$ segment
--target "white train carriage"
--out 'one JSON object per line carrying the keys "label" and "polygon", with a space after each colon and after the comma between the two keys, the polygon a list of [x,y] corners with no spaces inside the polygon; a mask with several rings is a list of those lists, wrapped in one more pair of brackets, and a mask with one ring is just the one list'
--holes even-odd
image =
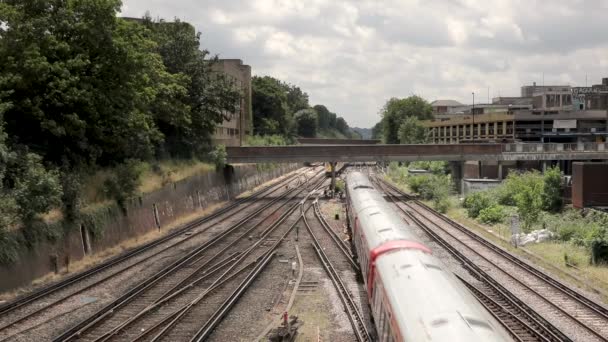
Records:
{"label": "white train carriage", "polygon": [[511,341],[510,337],[504,329],[467,290],[443,264],[440,260],[434,257],[430,249],[418,241],[409,227],[389,205],[364,174],[353,172],[347,175],[348,214],[352,226],[354,243],[368,293],[369,301],[380,341]]}

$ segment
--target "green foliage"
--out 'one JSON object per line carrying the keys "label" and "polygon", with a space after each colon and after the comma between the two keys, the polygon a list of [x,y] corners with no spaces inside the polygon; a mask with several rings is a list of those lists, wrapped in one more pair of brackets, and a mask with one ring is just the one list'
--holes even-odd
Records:
{"label": "green foliage", "polygon": [[327,130],[336,126],[337,115],[335,113],[331,113],[324,105],[316,105],[312,108],[317,112],[318,118],[318,125],[320,129]]}
{"label": "green foliage", "polygon": [[560,171],[558,167],[554,167],[546,170],[543,175],[543,180],[544,184],[542,197],[543,203],[543,209],[552,212],[556,212],[560,210],[562,206],[562,176]]}
{"label": "green foliage", "polygon": [[518,176],[514,177],[517,191],[513,195],[520,219],[522,219],[524,231],[530,230],[533,224],[539,220],[543,206],[542,196],[544,183],[541,175],[536,172],[529,172]]}
{"label": "green foliage", "polygon": [[383,140],[383,121],[381,121],[377,123],[372,127],[372,137],[370,138],[374,139]]}
{"label": "green foliage", "polygon": [[134,159],[125,160],[125,163],[119,165],[114,169],[114,173],[105,182],[105,189],[109,198],[115,199],[117,204],[124,210],[126,210],[126,201],[135,196],[138,188],[141,183],[141,176],[144,171],[144,164]]}
{"label": "green foliage", "polygon": [[[385,104],[381,111],[382,121],[382,134],[384,142],[388,144],[397,144],[401,142],[400,130],[402,125],[406,119],[412,117],[421,120],[427,120],[432,118],[432,106],[425,100],[418,96],[412,96],[402,99],[392,98]],[[417,121],[412,121],[403,129],[408,135],[412,129],[417,132],[416,126],[411,125]],[[408,136],[406,140],[410,139]]]}
{"label": "green foliage", "polygon": [[345,182],[343,180],[339,179],[337,179],[335,185],[335,191],[338,192],[344,192],[345,190]]}
{"label": "green foliage", "polygon": [[252,97],[253,117],[254,133],[261,135],[273,135],[277,134],[286,136],[290,136],[293,130],[293,118],[287,103],[287,95],[281,81],[277,79],[267,76],[261,77],[256,76],[252,78]]}
{"label": "green foliage", "polygon": [[417,117],[411,116],[407,116],[402,122],[399,128],[398,135],[399,133],[399,140],[401,144],[419,144],[427,142],[427,132],[426,128],[422,125]]}
{"label": "green foliage", "polygon": [[493,204],[480,210],[478,216],[479,221],[488,224],[494,224],[502,222],[506,218],[506,214],[503,206],[497,204]]}
{"label": "green foliage", "polygon": [[245,145],[250,146],[283,146],[292,144],[292,142],[284,137],[280,135],[255,135],[251,136],[248,136],[246,140]]}
{"label": "green foliage", "polygon": [[[5,265],[15,262],[18,258],[20,247],[20,242],[14,234],[4,229],[0,229],[0,264]],[[0,206],[2,203],[2,199],[0,199]]]}
{"label": "green foliage", "polygon": [[494,205],[493,200],[489,193],[485,191],[480,191],[478,192],[473,192],[467,195],[464,200],[463,205],[467,210],[467,215],[472,218],[477,218],[482,210],[489,207]]}
{"label": "green foliage", "polygon": [[209,154],[212,162],[215,164],[217,170],[219,170],[223,169],[226,164],[227,160],[227,156],[226,147],[223,145],[217,145],[213,151]]}
{"label": "green foliage", "polygon": [[425,175],[411,176],[407,178],[407,183],[412,191],[419,194],[424,199],[429,200],[433,200],[435,206],[438,210],[442,209],[444,213],[449,208],[449,201],[447,200],[452,188],[451,178],[447,175],[434,175]]}
{"label": "green foliage", "polygon": [[304,137],[315,137],[317,134],[318,123],[317,120],[317,112],[313,109],[302,109],[295,113],[295,120],[297,128],[298,135]]}
{"label": "green foliage", "polygon": [[410,163],[408,167],[409,169],[413,169],[426,170],[430,171],[434,174],[448,174],[449,164],[444,161],[416,161]]}
{"label": "green foliage", "polygon": [[408,168],[404,167],[400,167],[398,162],[390,162],[389,166],[388,167],[388,176],[396,182],[402,184],[407,184],[409,175]]}
{"label": "green foliage", "polygon": [[46,170],[42,164],[40,156],[32,153],[18,153],[16,158],[9,164],[9,171],[7,177],[12,178],[13,186],[12,194],[18,207],[18,211],[21,219],[26,223],[32,221],[37,215],[48,212],[51,209],[60,205],[62,193],[58,172],[55,170]]}

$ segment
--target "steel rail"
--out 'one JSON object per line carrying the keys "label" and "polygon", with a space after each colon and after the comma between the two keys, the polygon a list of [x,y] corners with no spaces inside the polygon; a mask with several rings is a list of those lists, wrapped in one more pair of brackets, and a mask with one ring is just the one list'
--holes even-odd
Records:
{"label": "steel rail", "polygon": [[314,213],[318,220],[321,224],[324,229],[329,235],[338,248],[347,259],[348,261],[355,270],[355,271],[360,272],[360,268],[354,259],[354,257],[344,242],[337,234],[329,224],[323,216],[320,210],[318,203],[318,197],[313,203]]}
{"label": "steel rail", "polygon": [[85,331],[89,329],[108,316],[114,313],[115,310],[125,305],[145,290],[152,286],[159,281],[190,262],[219,241],[242,226],[251,219],[278,201],[284,198],[298,189],[294,188],[288,191],[241,220],[220,234],[216,235],[210,240],[186,254],[171,264],[145,280],[141,282],[130,290],[102,308],[53,339],[53,341],[65,341],[77,338]]}
{"label": "steel rail", "polygon": [[[219,309],[215,311],[211,318],[199,329],[191,341],[198,340],[204,340],[221,321],[221,320],[235,303],[234,294],[238,291],[242,292],[245,290],[238,287],[225,304],[228,307],[221,305]],[[324,183],[324,179],[322,179],[313,186],[313,190],[301,201],[291,207],[285,215],[280,218],[264,232],[257,242],[252,245],[248,250],[244,252],[240,259],[236,261],[235,265],[244,259],[249,252],[257,247],[265,238],[290,217],[293,212],[299,207],[304,212],[308,210],[311,206],[304,211],[303,207],[310,196],[320,185]],[[263,257],[274,253],[276,249],[299,222],[302,217],[301,215],[284,233],[263,255]],[[157,335],[150,342],[156,342],[176,324],[179,318],[176,318]],[[216,281],[220,281],[223,277],[229,273],[232,269],[228,269]],[[202,298],[200,295],[193,304],[199,303]],[[189,306],[180,317],[181,318],[192,306]],[[235,297],[240,297],[240,294]]]}
{"label": "steel rail", "polygon": [[[178,285],[173,287],[162,295],[151,305],[130,319],[115,327],[98,338],[94,341],[104,341],[129,325],[133,323],[147,313],[176,296],[195,285],[205,277],[201,277],[196,281],[185,286],[178,290],[179,286],[184,285],[184,279]],[[281,215],[270,227],[265,230],[264,237],[269,233],[265,233],[271,231],[291,215],[294,209],[298,204],[295,204]],[[254,229],[260,225],[265,220],[263,220],[243,233],[234,241],[215,255],[212,259],[205,263],[205,266],[228,249],[231,246],[245,237]],[[237,253],[237,258],[230,263],[234,265],[228,270],[232,269],[257,246],[258,242],[244,251]],[[225,277],[228,271],[225,271],[215,282],[219,282],[224,277]],[[288,203],[290,202],[288,200],[272,213],[277,211]],[[289,199],[290,201],[305,189],[300,189],[295,196]],[[187,277],[189,280],[194,273],[191,272]]]}
{"label": "steel rail", "polygon": [[[252,200],[267,192],[276,191],[278,188],[300,176],[299,172],[277,183],[267,186],[246,197],[237,200],[229,205],[218,210],[206,216],[184,225],[180,228],[160,238],[128,251],[84,271],[80,272],[58,282],[48,285],[26,295],[18,298],[10,302],[0,305],[0,315],[4,315],[35,301],[83,280],[145,252],[183,234],[191,229],[206,223],[227,213],[245,203],[250,202],[246,208],[258,202]],[[76,294],[83,292],[100,283],[140,264],[147,260],[145,259],[109,275],[98,281],[59,300],[55,301],[24,316],[0,327],[0,332],[13,325],[21,322],[42,311],[63,301]],[[207,230],[205,229],[190,235],[172,245],[165,248],[157,253],[161,253],[177,245],[185,242]]]}
{"label": "steel rail", "polygon": [[[552,278],[525,262],[491,242],[472,232],[462,225],[456,223],[451,225],[459,231],[472,238],[491,251],[517,266],[524,271],[534,276],[538,279],[561,292],[573,300],[601,316],[602,319],[607,320],[605,316],[593,308],[586,305],[587,301],[580,301],[577,297],[569,295],[568,291],[564,291],[564,289],[570,289],[568,286],[556,280],[552,282],[546,280],[546,277]],[[494,262],[477,250],[462,241],[444,228],[434,224],[439,228],[455,240],[458,241],[480,257],[501,271],[516,282],[568,317],[574,322],[603,341],[608,341],[607,337],[586,323],[582,321],[566,308],[554,302],[538,291],[530,286],[514,275],[504,271]],[[443,216],[427,206],[417,201],[412,200],[415,204],[419,205],[424,209],[438,217]],[[402,202],[430,222],[435,221],[414,208],[408,202]],[[397,192],[411,199],[408,195],[397,189],[393,188]],[[545,275],[539,277],[539,273]],[[555,283],[561,284],[556,286]],[[449,224],[451,222],[445,221]]]}
{"label": "steel rail", "polygon": [[[422,222],[408,211],[396,204],[398,209],[414,222],[447,251],[459,260],[464,267],[468,269],[475,278],[491,287],[496,293],[501,295],[516,310],[518,314],[524,317],[530,322],[525,328],[533,334],[547,338],[551,341],[571,341],[566,335],[518,298],[490,276],[455,247],[450,244],[427,225]],[[394,202],[401,202],[398,198],[389,192],[384,190]],[[382,190],[382,183],[386,185],[391,185],[382,180],[375,180]],[[394,191],[401,194],[402,192],[397,189],[390,188]],[[499,320],[503,325],[509,323]]]}
{"label": "steel rail", "polygon": [[319,241],[313,231],[305,216],[305,212],[303,212],[302,217],[306,227],[313,240],[312,245],[316,252],[324,268],[332,281],[345,308],[345,310],[353,328],[357,340],[361,342],[366,341],[372,341],[369,331],[368,331],[363,317],[357,306],[353,297],[339,275],[339,274],[322,248]]}
{"label": "steel rail", "polygon": [[550,275],[531,265],[515,255],[507,251],[493,242],[486,239],[448,217],[437,212],[423,203],[417,200],[397,189],[392,184],[386,183],[390,186],[398,191],[404,196],[408,198],[413,202],[429,211],[442,220],[458,229],[470,237],[490,248],[519,266],[526,269],[535,275],[570,297],[580,302],[601,316],[608,320],[608,308],[594,301],[562,282],[556,279]]}
{"label": "steel rail", "polygon": [[519,318],[517,314],[512,311],[504,304],[505,300],[500,294],[491,293],[489,294],[479,289],[474,285],[457,274],[456,276],[473,294],[484,308],[491,314],[504,326],[514,338],[521,342],[528,341],[539,341],[543,342],[558,341],[549,338],[539,333],[535,330],[530,328],[530,324]]}

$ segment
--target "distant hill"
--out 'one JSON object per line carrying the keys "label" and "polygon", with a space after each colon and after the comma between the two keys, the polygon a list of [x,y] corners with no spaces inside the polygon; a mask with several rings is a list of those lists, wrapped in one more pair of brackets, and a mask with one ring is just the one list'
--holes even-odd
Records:
{"label": "distant hill", "polygon": [[359,133],[362,137],[362,139],[372,139],[372,129],[370,128],[363,128],[354,127],[352,130]]}

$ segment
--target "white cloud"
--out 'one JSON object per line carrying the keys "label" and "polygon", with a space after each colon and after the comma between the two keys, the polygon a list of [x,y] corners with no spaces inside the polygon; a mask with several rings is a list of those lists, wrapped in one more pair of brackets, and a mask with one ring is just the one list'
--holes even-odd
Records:
{"label": "white cloud", "polygon": [[250,0],[246,1],[204,0],[124,0],[123,16],[142,16],[148,9],[152,15],[170,19],[177,17],[193,24],[202,32],[204,47],[224,58],[240,58],[252,66],[253,74],[270,75],[299,86],[309,93],[312,104],[323,104],[346,118],[351,125],[369,127],[379,120],[378,112],[388,98],[419,94],[432,101],[438,98],[450,98],[469,103],[474,90],[479,101],[486,101],[489,86],[491,96],[518,96],[520,85],[536,81],[540,83],[544,74],[545,83],[584,84],[586,74],[590,84],[600,82],[602,76],[608,76],[608,36],[602,34],[608,9],[606,2],[589,0],[552,1],[528,0],[352,0]]}

